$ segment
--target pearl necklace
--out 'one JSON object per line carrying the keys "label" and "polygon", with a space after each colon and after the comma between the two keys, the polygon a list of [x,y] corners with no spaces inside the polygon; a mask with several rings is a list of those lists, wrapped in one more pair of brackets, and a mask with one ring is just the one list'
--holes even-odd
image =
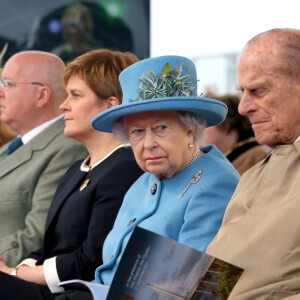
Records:
{"label": "pearl necklace", "polygon": [[194,152],[186,167],[190,166],[193,162],[194,162],[201,156],[201,152],[199,148],[197,147]]}

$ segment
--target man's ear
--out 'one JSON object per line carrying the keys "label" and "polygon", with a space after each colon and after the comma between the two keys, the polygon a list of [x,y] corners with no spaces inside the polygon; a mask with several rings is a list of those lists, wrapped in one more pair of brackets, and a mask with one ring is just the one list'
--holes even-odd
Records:
{"label": "man's ear", "polygon": [[49,101],[51,95],[51,91],[49,87],[45,86],[41,86],[40,88],[39,86],[39,92],[38,90],[37,98],[38,102],[37,103],[37,107],[40,108],[44,107]]}
{"label": "man's ear", "polygon": [[109,97],[107,100],[108,108],[111,108],[119,105],[120,103],[119,99],[117,97],[113,96]]}

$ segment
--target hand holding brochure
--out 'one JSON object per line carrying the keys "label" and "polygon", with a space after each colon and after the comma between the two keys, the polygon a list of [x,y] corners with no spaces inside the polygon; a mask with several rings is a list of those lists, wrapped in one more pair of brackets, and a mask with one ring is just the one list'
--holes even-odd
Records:
{"label": "hand holding brochure", "polygon": [[60,285],[65,286],[72,285],[72,289],[77,289],[79,285],[87,287],[91,292],[95,300],[174,300],[178,299],[193,300],[208,300],[227,299],[235,284],[241,275],[243,270],[237,267],[199,251],[170,239],[154,233],[137,226],[133,231],[116,271],[111,284],[109,287],[94,283],[75,280],[61,282]]}

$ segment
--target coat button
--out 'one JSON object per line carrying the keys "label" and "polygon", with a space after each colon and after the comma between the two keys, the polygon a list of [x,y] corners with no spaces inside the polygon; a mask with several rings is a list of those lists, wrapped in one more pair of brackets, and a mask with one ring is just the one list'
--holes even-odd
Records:
{"label": "coat button", "polygon": [[16,248],[18,246],[18,242],[16,241],[12,241],[11,243],[11,247],[14,248]]}
{"label": "coat button", "polygon": [[132,218],[134,219],[130,220],[127,226],[128,227],[136,221],[136,218]]}
{"label": "coat button", "polygon": [[156,183],[154,184],[153,185],[151,189],[151,194],[154,195],[155,195],[155,194],[157,190],[157,184]]}

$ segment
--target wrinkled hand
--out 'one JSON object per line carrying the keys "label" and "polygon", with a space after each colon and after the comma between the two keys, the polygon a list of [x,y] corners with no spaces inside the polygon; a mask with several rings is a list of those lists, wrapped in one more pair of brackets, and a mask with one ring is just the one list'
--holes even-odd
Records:
{"label": "wrinkled hand", "polygon": [[12,270],[12,268],[9,268],[6,264],[2,255],[0,253],[0,271],[5,272],[3,273],[11,274]]}

